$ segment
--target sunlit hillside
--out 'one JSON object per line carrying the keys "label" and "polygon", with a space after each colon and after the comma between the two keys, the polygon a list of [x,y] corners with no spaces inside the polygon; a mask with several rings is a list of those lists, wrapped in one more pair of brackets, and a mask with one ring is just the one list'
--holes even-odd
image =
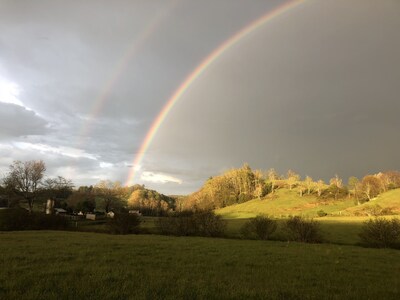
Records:
{"label": "sunlit hillside", "polygon": [[285,217],[289,215],[300,215],[312,217],[317,216],[317,212],[323,210],[325,213],[335,215],[340,215],[342,211],[350,207],[354,206],[354,199],[349,199],[347,198],[339,200],[322,200],[317,198],[316,195],[310,195],[300,196],[296,189],[290,190],[285,188],[277,190],[274,194],[270,194],[266,197],[260,200],[256,199],[243,203],[229,206],[216,210],[216,213],[221,215],[226,218],[246,218],[253,217],[259,214],[265,214],[280,217]]}
{"label": "sunlit hillside", "polygon": [[355,215],[359,215],[370,216],[380,214],[400,214],[400,189],[395,189],[381,194],[376,197],[370,201],[354,207],[350,207],[345,210],[344,214]]}

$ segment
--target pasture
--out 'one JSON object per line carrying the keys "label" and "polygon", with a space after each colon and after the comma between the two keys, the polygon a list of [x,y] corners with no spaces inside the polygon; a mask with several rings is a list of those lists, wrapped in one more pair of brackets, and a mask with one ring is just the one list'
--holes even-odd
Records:
{"label": "pasture", "polygon": [[360,247],[328,244],[311,244],[189,237],[171,237],[152,235],[138,235],[118,236],[77,232],[28,231],[24,232],[0,232],[0,299],[7,299],[278,299],[397,299],[400,295],[400,251],[383,249],[368,249]]}

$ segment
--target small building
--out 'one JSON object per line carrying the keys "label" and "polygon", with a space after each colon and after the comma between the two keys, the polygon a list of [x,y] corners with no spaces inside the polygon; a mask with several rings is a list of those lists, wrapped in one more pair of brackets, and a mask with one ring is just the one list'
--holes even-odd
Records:
{"label": "small building", "polygon": [[87,213],[86,215],[86,219],[91,220],[95,220],[104,219],[105,217],[106,216],[104,212],[94,212],[90,213]]}
{"label": "small building", "polygon": [[59,208],[54,208],[54,213],[57,215],[61,215],[63,216],[67,214],[67,211],[65,209]]}
{"label": "small building", "polygon": [[92,213],[87,213],[86,215],[86,219],[91,220],[96,220],[96,214]]}

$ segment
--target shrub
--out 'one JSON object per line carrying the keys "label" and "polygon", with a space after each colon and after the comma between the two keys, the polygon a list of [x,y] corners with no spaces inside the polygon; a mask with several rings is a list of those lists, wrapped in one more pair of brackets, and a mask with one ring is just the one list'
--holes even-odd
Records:
{"label": "shrub", "polygon": [[252,219],[245,223],[241,229],[241,231],[242,235],[246,238],[254,239],[268,240],[272,234],[276,231],[277,227],[277,222],[274,220],[268,217],[264,216],[256,216],[258,217]]}
{"label": "shrub", "polygon": [[226,227],[226,223],[221,217],[216,215],[210,211],[202,211],[204,212],[186,213],[180,213],[173,216],[159,218],[156,224],[161,234],[181,236],[206,236],[210,237],[223,236]]}
{"label": "shrub", "polygon": [[295,216],[289,218],[285,223],[286,229],[288,236],[289,240],[300,242],[313,243],[318,243],[322,241],[319,226],[317,222],[313,220],[307,220],[299,216]]}
{"label": "shrub", "polygon": [[140,224],[140,219],[138,215],[137,214],[121,213],[116,213],[113,218],[108,219],[107,223],[110,233],[115,234],[121,234],[138,233],[138,228]]}
{"label": "shrub", "polygon": [[327,214],[324,210],[321,210],[317,211],[318,218],[319,217],[323,217],[327,215]]}
{"label": "shrub", "polygon": [[161,217],[156,221],[156,225],[158,229],[161,234],[169,235],[182,236],[186,236],[195,235],[196,231],[195,230],[196,227],[193,221],[192,217],[186,216],[170,216],[166,217]]}
{"label": "shrub", "polygon": [[393,219],[391,220],[383,218],[377,218],[375,219],[371,219],[365,222],[359,235],[363,244],[367,246],[375,247],[380,248],[400,248],[400,219]]}

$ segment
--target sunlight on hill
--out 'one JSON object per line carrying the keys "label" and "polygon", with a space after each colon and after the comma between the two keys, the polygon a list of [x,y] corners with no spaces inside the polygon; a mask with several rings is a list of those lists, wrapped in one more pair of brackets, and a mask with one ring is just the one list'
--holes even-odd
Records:
{"label": "sunlight on hill", "polygon": [[263,214],[272,215],[278,217],[286,217],[290,215],[301,215],[311,217],[316,217],[318,211],[322,210],[329,214],[336,215],[340,215],[342,211],[349,207],[354,206],[354,199],[330,200],[323,200],[319,199],[314,195],[306,195],[301,198],[296,189],[291,190],[287,189],[281,189],[260,200],[256,199],[243,203],[230,206],[216,210],[216,213],[221,215],[226,218],[246,218],[253,217],[259,214]]}
{"label": "sunlight on hill", "polygon": [[376,197],[370,201],[354,207],[350,207],[345,210],[344,214],[349,215],[362,215],[369,216],[379,214],[400,214],[400,189],[395,189],[381,194]]}

